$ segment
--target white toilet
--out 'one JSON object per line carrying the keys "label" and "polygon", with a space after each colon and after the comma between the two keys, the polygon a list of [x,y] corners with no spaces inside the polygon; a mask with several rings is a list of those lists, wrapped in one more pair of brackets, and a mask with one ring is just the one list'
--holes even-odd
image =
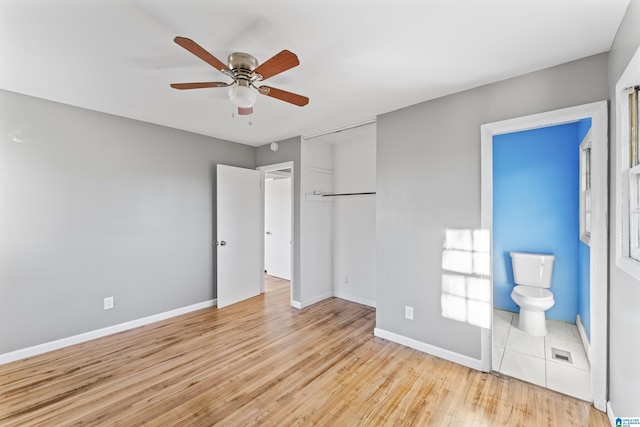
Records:
{"label": "white toilet", "polygon": [[555,302],[552,292],[548,289],[551,285],[553,266],[555,259],[554,255],[511,252],[514,280],[516,284],[511,294],[513,301],[520,307],[520,311],[518,328],[529,335],[536,336],[546,336],[545,311],[551,308]]}

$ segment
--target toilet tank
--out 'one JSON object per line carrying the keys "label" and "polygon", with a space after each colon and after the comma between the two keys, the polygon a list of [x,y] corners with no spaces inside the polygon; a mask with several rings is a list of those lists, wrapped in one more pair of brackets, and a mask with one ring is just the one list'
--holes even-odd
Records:
{"label": "toilet tank", "polygon": [[516,252],[510,252],[511,257],[515,283],[521,285],[548,288],[551,286],[552,273],[555,256],[550,254],[540,254]]}

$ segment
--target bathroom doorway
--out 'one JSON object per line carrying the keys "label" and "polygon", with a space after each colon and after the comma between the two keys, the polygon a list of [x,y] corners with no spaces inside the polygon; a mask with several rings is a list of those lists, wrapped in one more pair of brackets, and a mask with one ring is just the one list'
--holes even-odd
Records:
{"label": "bathroom doorway", "polygon": [[[510,298],[513,281],[510,259],[504,247],[492,247],[492,257],[494,261],[492,306],[499,307],[493,314],[493,327],[482,332],[483,369],[500,371],[527,381],[587,400],[592,400],[597,409],[604,410],[606,405],[606,361],[607,295],[606,288],[607,242],[606,238],[607,220],[606,214],[607,198],[607,106],[605,101],[536,115],[482,125],[482,227],[491,230],[492,239],[500,239],[500,234],[505,232],[503,225],[509,221],[515,221],[517,227],[518,219],[505,219],[497,203],[505,202],[494,198],[494,168],[505,163],[494,156],[494,148],[499,150],[500,140],[514,133],[545,133],[550,126],[570,133],[588,120],[591,124],[592,225],[590,247],[591,256],[586,261],[584,272],[591,284],[588,294],[591,332],[590,342],[584,351],[583,338],[570,318],[571,307],[577,306],[577,296],[562,295],[566,287],[556,286],[559,293],[555,298],[557,307],[553,315],[549,317],[547,337],[530,337],[517,328],[518,308]],[[576,266],[580,256],[577,236],[572,253],[564,253],[561,259],[574,259],[573,265],[566,264],[554,269],[557,279],[577,281],[576,277],[567,277],[568,269],[578,274]],[[527,158],[538,155],[543,157],[539,162],[547,169],[543,173],[550,174],[548,169],[560,154],[552,154],[544,161],[543,145],[546,138],[535,138]],[[538,244],[530,243],[514,250],[528,252],[556,252],[562,249],[545,247],[544,236],[534,236],[542,239]],[[545,218],[543,210],[548,213],[553,206],[535,206],[530,212],[519,213],[534,218]],[[571,367],[589,386],[576,386],[565,374]],[[529,189],[520,187],[517,193],[521,195],[533,192],[540,178],[533,177]],[[578,172],[572,178],[573,198],[578,197]],[[571,153],[574,169],[578,156],[578,147],[575,143]],[[566,214],[572,217],[572,234],[576,236],[577,219],[574,214]],[[519,173],[517,162],[509,166]],[[557,172],[562,174],[564,168],[558,165]],[[541,142],[536,153],[535,140]],[[511,237],[518,238],[515,232],[510,231]],[[513,204],[523,203],[514,199]]]}
{"label": "bathroom doorway", "polygon": [[293,289],[293,235],[294,215],[293,211],[294,191],[293,179],[294,173],[294,167],[293,162],[285,162],[256,168],[262,173],[263,238],[262,243],[263,267],[265,275],[262,292],[281,288],[286,285],[289,291],[290,301],[292,301]]}
{"label": "bathroom doorway", "polygon": [[291,221],[291,172],[289,168],[265,172],[265,215],[264,220],[265,224],[264,247],[264,270],[267,275],[286,280],[291,280],[291,242],[292,238]]}

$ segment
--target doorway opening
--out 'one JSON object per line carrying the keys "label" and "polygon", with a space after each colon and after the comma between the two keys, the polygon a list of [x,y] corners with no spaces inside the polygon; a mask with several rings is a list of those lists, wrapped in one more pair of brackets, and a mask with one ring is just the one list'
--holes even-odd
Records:
{"label": "doorway opening", "polygon": [[289,299],[292,300],[293,292],[293,188],[293,161],[283,163],[259,167],[262,177],[263,203],[263,238],[262,242],[263,254],[263,269],[265,276],[262,293],[281,291],[284,286],[289,293]]}
{"label": "doorway opening", "polygon": [[[603,101],[504,121],[481,125],[482,181],[482,227],[490,231],[494,240],[494,146],[494,136],[578,122],[582,119],[591,119],[591,168],[592,228],[590,238],[590,246],[591,254],[587,269],[590,282],[589,301],[591,330],[589,356],[591,363],[590,381],[594,406],[603,412],[606,408],[607,360],[607,274],[608,250],[607,234],[608,172],[607,111],[607,103]],[[496,328],[483,328],[482,333],[482,366],[485,371],[492,371],[493,343],[498,332]],[[492,259],[503,256],[503,253],[492,253]],[[494,285],[495,271],[492,275],[492,290]],[[492,307],[496,297],[492,292]]]}

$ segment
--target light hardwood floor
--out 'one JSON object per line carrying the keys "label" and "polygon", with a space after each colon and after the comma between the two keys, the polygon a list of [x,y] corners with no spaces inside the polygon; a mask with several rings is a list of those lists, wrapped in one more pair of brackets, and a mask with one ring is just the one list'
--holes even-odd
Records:
{"label": "light hardwood floor", "polygon": [[375,309],[333,297],[300,311],[289,306],[289,282],[269,277],[265,294],[223,309],[210,308],[20,361],[0,366],[0,426],[135,425],[166,426],[320,425],[337,426],[373,425],[458,426],[607,426],[608,418],[585,402],[510,378],[478,372],[373,336]]}

